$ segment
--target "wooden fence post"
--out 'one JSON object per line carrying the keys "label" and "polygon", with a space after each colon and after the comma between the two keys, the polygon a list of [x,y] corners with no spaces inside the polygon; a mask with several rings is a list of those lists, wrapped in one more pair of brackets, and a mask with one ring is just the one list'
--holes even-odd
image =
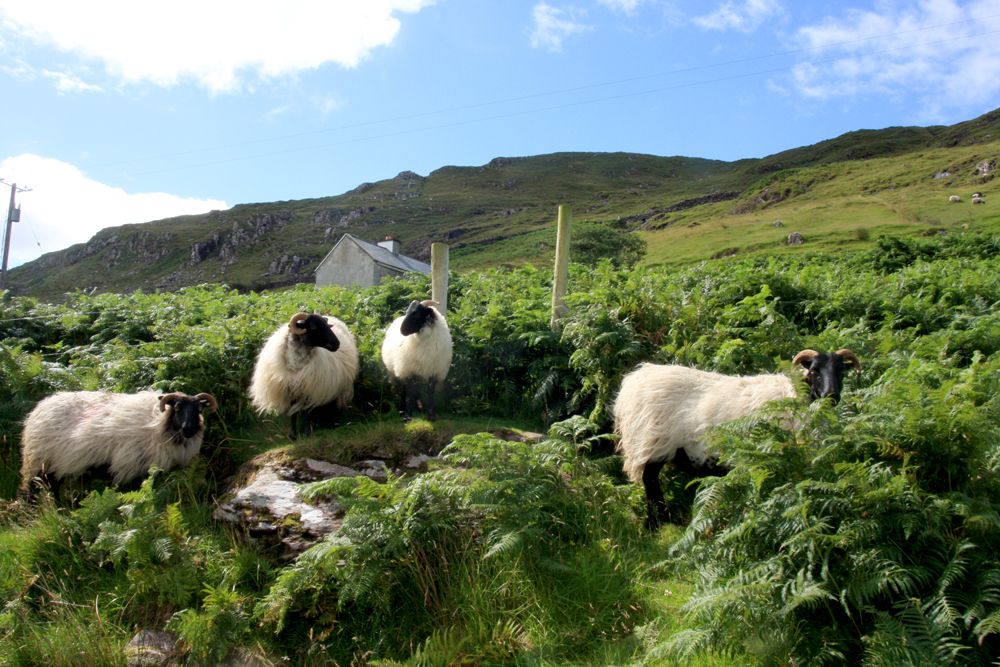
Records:
{"label": "wooden fence post", "polygon": [[439,303],[440,312],[444,314],[447,308],[449,273],[449,245],[442,243],[431,243],[431,285],[432,293],[431,298]]}
{"label": "wooden fence post", "polygon": [[550,325],[554,331],[558,326],[558,321],[569,312],[564,300],[567,288],[571,221],[572,217],[570,207],[563,205],[558,205],[557,234]]}

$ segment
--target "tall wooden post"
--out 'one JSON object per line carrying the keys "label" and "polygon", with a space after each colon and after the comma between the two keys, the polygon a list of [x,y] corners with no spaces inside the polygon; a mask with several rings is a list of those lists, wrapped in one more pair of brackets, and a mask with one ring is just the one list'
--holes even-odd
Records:
{"label": "tall wooden post", "polygon": [[561,204],[558,208],[556,247],[550,325],[554,330],[558,328],[558,321],[569,312],[564,300],[567,288],[571,221],[571,209],[567,206]]}
{"label": "tall wooden post", "polygon": [[449,270],[449,245],[442,243],[431,243],[431,285],[432,293],[431,298],[439,303],[440,312],[445,313],[447,309]]}

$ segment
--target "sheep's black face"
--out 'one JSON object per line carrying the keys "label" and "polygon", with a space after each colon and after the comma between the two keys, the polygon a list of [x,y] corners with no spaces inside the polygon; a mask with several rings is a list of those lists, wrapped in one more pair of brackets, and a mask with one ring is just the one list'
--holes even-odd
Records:
{"label": "sheep's black face", "polygon": [[835,353],[819,353],[810,360],[803,362],[803,367],[806,371],[805,380],[810,389],[810,401],[822,398],[829,398],[835,403],[839,402],[842,390],[845,369],[854,366],[853,362],[849,361]]}
{"label": "sheep's black face", "polygon": [[318,347],[334,352],[338,350],[340,345],[339,340],[333,331],[332,327],[324,316],[313,314],[304,319],[297,322],[300,328],[304,330],[302,334],[307,345],[311,347]]}
{"label": "sheep's black face", "polygon": [[409,305],[404,315],[400,328],[401,333],[405,336],[411,335],[417,333],[429,324],[433,323],[436,317],[435,310],[414,300]]}
{"label": "sheep's black face", "polygon": [[168,403],[171,407],[170,416],[170,428],[172,432],[179,433],[185,438],[192,438],[200,432],[203,425],[202,414],[203,402],[193,397],[183,397]]}

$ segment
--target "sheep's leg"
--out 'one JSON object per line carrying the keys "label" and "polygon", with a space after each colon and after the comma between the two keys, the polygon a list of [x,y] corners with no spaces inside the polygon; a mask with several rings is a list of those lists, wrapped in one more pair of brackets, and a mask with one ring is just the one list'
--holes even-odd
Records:
{"label": "sheep's leg", "polygon": [[405,406],[403,415],[404,421],[408,421],[412,419],[412,415],[416,407],[418,391],[417,381],[415,378],[411,378],[405,381]]}
{"label": "sheep's leg", "polygon": [[38,475],[26,476],[22,486],[22,490],[25,500],[30,503],[34,504],[37,500],[39,492],[44,490],[44,473]]}
{"label": "sheep's leg", "polygon": [[312,410],[305,410],[302,414],[302,436],[308,437],[312,435],[313,431],[313,427]]}
{"label": "sheep's leg", "polygon": [[399,401],[398,404],[398,412],[401,416],[406,414],[406,409],[407,387],[406,382],[398,381],[395,383]]}
{"label": "sheep's leg", "polygon": [[436,378],[432,378],[427,381],[427,392],[426,415],[428,420],[434,421],[436,418],[435,403],[434,399],[437,381]]}
{"label": "sheep's leg", "polygon": [[52,496],[53,502],[58,503],[60,495],[61,485],[61,479],[57,478],[55,474],[43,472],[38,477],[40,485],[48,488]]}
{"label": "sheep's leg", "polygon": [[652,531],[657,530],[661,523],[666,522],[668,518],[668,509],[659,479],[659,475],[667,460],[648,461],[643,468],[642,478],[647,501],[647,528]]}
{"label": "sheep's leg", "polygon": [[293,412],[290,416],[290,440],[297,440],[298,436],[298,414]]}

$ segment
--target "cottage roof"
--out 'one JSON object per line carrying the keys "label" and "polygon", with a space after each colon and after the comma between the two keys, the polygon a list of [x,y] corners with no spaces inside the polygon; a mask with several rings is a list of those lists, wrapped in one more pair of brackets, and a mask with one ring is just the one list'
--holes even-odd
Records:
{"label": "cottage roof", "polygon": [[352,241],[378,264],[403,272],[418,272],[427,275],[431,274],[431,265],[401,254],[395,254],[386,248],[362,240],[346,232],[319,264],[324,264],[331,255],[336,247],[346,240]]}

